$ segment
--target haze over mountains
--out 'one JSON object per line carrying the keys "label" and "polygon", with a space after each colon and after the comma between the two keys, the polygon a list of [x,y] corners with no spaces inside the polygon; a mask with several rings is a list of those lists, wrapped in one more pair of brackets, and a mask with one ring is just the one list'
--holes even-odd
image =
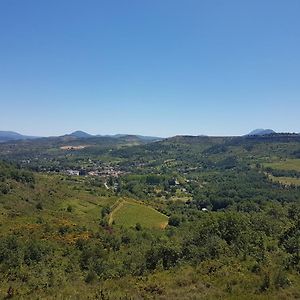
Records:
{"label": "haze over mountains", "polygon": [[92,135],[83,131],[76,131],[66,136],[71,136],[79,138],[83,138],[98,137],[106,137],[119,138],[129,136],[134,136],[142,140],[154,141],[155,140],[159,140],[163,139],[160,137],[150,136],[136,135],[124,134],[106,135]]}
{"label": "haze over mountains", "polygon": [[[115,138],[134,137],[141,140],[150,142],[151,141],[157,141],[163,139],[160,137],[149,136],[137,135],[122,134],[108,135],[93,135],[79,130],[71,133],[60,136],[57,136],[56,138],[63,137],[71,137],[80,139],[85,138],[93,138],[102,137]],[[23,135],[19,133],[11,131],[0,131],[0,142],[16,141],[21,140],[26,140],[42,138],[43,137],[31,136]],[[55,138],[54,136],[50,138]]]}
{"label": "haze over mountains", "polygon": [[[93,135],[83,131],[78,130],[71,133],[60,136],[56,136],[57,138],[62,137],[71,137],[80,139],[85,138],[94,138],[101,137],[116,138],[133,137],[147,142],[156,141],[162,140],[164,138],[153,136],[148,136],[138,135],[126,134],[104,135]],[[33,136],[23,135],[19,133],[11,131],[0,131],[0,142],[16,141],[21,140],[26,140],[42,138],[43,137]],[[274,130],[270,129],[256,129],[245,135],[248,136],[261,136],[273,134],[277,134]],[[56,137],[52,137],[50,138],[54,138]]]}
{"label": "haze over mountains", "polygon": [[256,129],[252,131],[247,135],[264,135],[275,134],[276,132],[274,130],[270,129]]}
{"label": "haze over mountains", "polygon": [[20,134],[16,132],[10,131],[0,131],[0,142],[10,141],[17,140],[34,139],[35,139],[40,137],[32,136],[28,136]]}

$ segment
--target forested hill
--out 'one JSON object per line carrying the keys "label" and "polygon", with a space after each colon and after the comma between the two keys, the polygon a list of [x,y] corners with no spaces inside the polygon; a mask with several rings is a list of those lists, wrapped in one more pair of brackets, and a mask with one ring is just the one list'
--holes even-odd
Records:
{"label": "forested hill", "polygon": [[299,251],[300,243],[300,136],[285,134],[274,134],[266,136],[224,137],[188,136],[178,136],[154,142],[142,141],[134,136],[80,138],[72,136],[0,143],[0,267],[0,298],[36,299],[202,299],[298,299],[300,288],[299,274],[300,266]]}

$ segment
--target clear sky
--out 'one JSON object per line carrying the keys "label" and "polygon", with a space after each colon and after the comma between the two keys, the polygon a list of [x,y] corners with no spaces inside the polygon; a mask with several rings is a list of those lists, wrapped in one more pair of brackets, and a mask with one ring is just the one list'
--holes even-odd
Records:
{"label": "clear sky", "polygon": [[95,134],[133,133],[149,135],[170,136],[177,134],[240,135],[256,128],[271,128],[277,131],[289,131],[300,132],[300,0],[294,0],[76,0],[0,0],[0,130],[12,130],[31,135],[56,135],[80,129]]}

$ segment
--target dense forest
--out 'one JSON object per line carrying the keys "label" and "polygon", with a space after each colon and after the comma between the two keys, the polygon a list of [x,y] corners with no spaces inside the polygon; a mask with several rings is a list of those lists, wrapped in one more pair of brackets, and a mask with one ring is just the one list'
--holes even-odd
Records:
{"label": "dense forest", "polygon": [[145,142],[131,136],[119,139],[105,138],[56,138],[8,142],[0,144],[0,297],[18,299],[296,299],[300,297],[300,138],[296,135],[276,134],[262,137],[204,137],[180,136],[155,142]]}

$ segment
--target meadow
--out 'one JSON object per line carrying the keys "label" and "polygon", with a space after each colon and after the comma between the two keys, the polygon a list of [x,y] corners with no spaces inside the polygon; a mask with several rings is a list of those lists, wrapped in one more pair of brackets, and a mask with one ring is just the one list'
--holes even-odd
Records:
{"label": "meadow", "polygon": [[269,176],[269,177],[272,181],[282,183],[280,184],[287,185],[291,185],[300,186],[300,180],[299,178],[287,177],[277,177],[270,175]]}
{"label": "meadow", "polygon": [[267,167],[274,169],[280,170],[291,171],[291,170],[300,172],[300,159],[284,159],[286,160],[271,162],[273,163],[265,163],[264,166]]}
{"label": "meadow", "polygon": [[148,206],[133,200],[126,199],[121,201],[115,209],[111,213],[110,223],[114,223],[115,225],[127,227],[133,227],[139,224],[145,228],[153,228],[162,229],[166,227],[168,223],[168,217],[159,212],[151,207]]}

